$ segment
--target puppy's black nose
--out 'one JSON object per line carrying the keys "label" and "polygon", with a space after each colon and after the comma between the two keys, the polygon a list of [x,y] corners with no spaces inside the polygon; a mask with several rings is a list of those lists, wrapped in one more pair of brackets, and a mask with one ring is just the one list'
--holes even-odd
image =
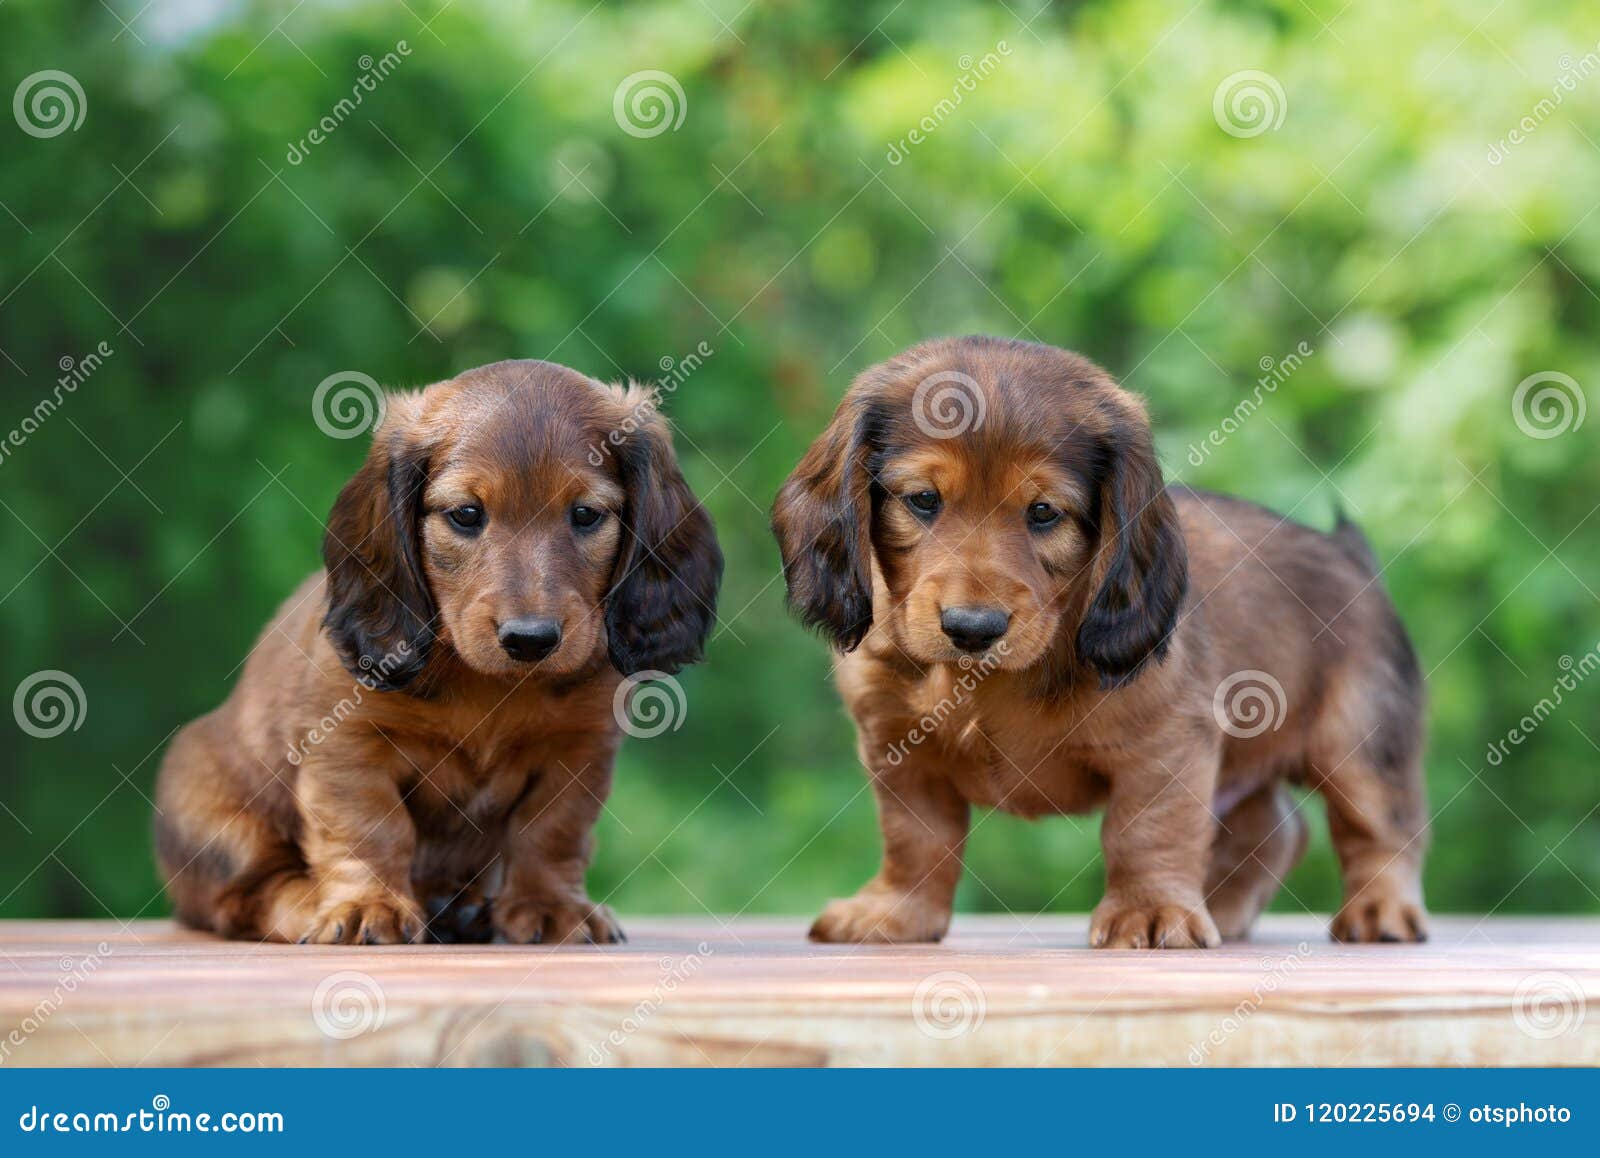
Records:
{"label": "puppy's black nose", "polygon": [[956,647],[969,652],[980,652],[986,650],[1004,635],[1009,626],[1010,614],[1000,608],[980,606],[948,608],[941,612],[940,620],[941,628]]}
{"label": "puppy's black nose", "polygon": [[562,633],[560,622],[551,618],[530,618],[511,619],[501,625],[498,632],[499,642],[508,655],[515,660],[530,662],[541,660],[554,651],[561,641]]}

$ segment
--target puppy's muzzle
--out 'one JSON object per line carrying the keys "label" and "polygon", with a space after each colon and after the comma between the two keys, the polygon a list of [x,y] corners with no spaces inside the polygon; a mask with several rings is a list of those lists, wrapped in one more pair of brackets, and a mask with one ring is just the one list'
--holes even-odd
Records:
{"label": "puppy's muzzle", "polygon": [[985,651],[1005,635],[1011,618],[1009,613],[997,607],[968,606],[945,609],[940,614],[940,627],[956,647],[963,651],[975,653]]}
{"label": "puppy's muzzle", "polygon": [[523,662],[536,662],[547,657],[559,646],[562,638],[562,627],[557,619],[528,617],[508,620],[498,628],[498,639],[503,649],[512,659]]}

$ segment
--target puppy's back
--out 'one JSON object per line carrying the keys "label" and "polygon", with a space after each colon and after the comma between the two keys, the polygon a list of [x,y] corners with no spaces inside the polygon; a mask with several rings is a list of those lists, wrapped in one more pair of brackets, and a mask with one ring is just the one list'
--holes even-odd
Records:
{"label": "puppy's back", "polygon": [[1282,682],[1292,701],[1307,681],[1320,683],[1333,672],[1357,665],[1399,692],[1420,697],[1421,678],[1411,644],[1382,583],[1377,558],[1356,525],[1341,517],[1331,534],[1315,530],[1257,504],[1225,495],[1177,486],[1168,488],[1178,511],[1188,550],[1191,588],[1187,605],[1214,627],[1207,635],[1222,675],[1246,669],[1267,670]]}

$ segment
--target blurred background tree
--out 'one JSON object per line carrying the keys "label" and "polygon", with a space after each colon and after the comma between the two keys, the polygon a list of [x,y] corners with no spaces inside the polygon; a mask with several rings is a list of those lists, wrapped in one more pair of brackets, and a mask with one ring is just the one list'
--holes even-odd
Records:
{"label": "blurred background tree", "polygon": [[[709,661],[683,677],[688,710],[678,730],[626,745],[591,887],[627,912],[809,912],[868,877],[878,856],[874,816],[822,646],[787,619],[766,507],[856,371],[926,336],[974,331],[1020,336],[1086,351],[1148,399],[1171,477],[1252,497],[1318,526],[1342,503],[1372,536],[1432,684],[1430,901],[1437,910],[1600,911],[1599,680],[1574,680],[1600,639],[1600,421],[1581,422],[1599,375],[1600,50],[1590,5],[1244,2],[809,2],[539,3],[14,0],[0,8],[5,86],[16,93],[0,173],[0,442],[0,687],[8,693],[40,670],[64,670],[85,689],[81,726],[46,739],[16,727],[0,756],[0,916],[136,916],[165,912],[147,843],[151,783],[170,732],[220,702],[270,611],[319,560],[320,523],[365,441],[331,439],[312,418],[314,388],[339,371],[415,386],[500,357],[548,357],[602,378],[661,378],[706,345],[669,400],[686,472],[717,518],[729,566]],[[1096,818],[1021,821],[980,817],[960,902],[966,910],[1083,910],[1100,892]],[[1279,909],[1332,906],[1337,879],[1321,826]],[[1565,676],[1577,685],[1526,740],[1488,756]]]}

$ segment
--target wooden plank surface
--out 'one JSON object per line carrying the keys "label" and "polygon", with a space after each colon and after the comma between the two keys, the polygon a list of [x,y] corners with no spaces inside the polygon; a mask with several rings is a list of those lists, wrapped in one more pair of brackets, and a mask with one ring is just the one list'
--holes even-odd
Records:
{"label": "wooden plank surface", "polygon": [[228,943],[159,922],[14,922],[0,925],[0,1064],[17,1065],[1589,1065],[1600,1063],[1600,962],[1600,919],[1441,918],[1426,946],[1339,946],[1327,942],[1324,923],[1308,917],[1267,918],[1254,941],[1207,952],[1089,951],[1083,917],[962,917],[940,946],[855,948],[809,945],[800,919],[632,919],[628,945],[613,947],[301,947]]}

